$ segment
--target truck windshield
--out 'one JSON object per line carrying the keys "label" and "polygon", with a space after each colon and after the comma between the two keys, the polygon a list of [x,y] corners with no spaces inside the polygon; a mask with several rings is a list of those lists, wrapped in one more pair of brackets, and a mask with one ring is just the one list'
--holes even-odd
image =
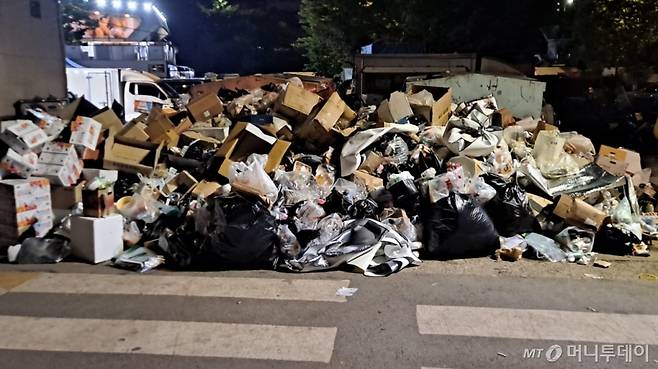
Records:
{"label": "truck windshield", "polygon": [[166,83],[162,81],[159,81],[157,84],[172,98],[178,98],[180,97],[178,93],[170,86]]}

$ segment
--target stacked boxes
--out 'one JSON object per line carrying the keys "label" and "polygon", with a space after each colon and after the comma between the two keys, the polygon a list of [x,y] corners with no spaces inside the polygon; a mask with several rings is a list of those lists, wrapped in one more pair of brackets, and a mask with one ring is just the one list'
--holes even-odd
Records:
{"label": "stacked boxes", "polygon": [[0,180],[0,248],[15,244],[20,236],[33,225],[38,237],[44,236],[53,227],[53,219],[51,202],[50,185],[48,179],[35,177],[28,179]]}
{"label": "stacked boxes", "polygon": [[74,145],[65,143],[54,143],[52,142],[45,145],[40,156],[35,175],[44,177],[49,179],[51,183],[63,186],[71,186],[76,184],[81,174],[82,169],[82,165],[75,150]]}

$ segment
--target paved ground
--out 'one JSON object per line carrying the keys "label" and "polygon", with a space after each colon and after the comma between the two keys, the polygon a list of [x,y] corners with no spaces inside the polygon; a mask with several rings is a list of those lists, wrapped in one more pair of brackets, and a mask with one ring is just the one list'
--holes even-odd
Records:
{"label": "paved ground", "polygon": [[[267,271],[194,273],[158,271],[143,276],[107,267],[70,263],[46,266],[0,265],[0,368],[42,369],[47,368],[246,368],[300,368],[652,368],[658,367],[658,281],[640,280],[640,273],[658,274],[656,259],[619,258],[605,257],[614,264],[607,270],[581,266],[532,262],[509,263],[480,259],[467,261],[431,262],[387,278],[367,278],[343,271],[300,275]],[[341,287],[359,288],[352,297],[336,296]],[[604,279],[592,279],[584,274],[596,275]]]}

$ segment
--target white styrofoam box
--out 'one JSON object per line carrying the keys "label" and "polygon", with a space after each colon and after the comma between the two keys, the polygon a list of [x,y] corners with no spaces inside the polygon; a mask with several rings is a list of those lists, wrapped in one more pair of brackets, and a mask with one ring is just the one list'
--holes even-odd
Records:
{"label": "white styrofoam box", "polygon": [[120,215],[114,215],[104,218],[82,217],[71,217],[71,228],[72,254],[84,260],[95,264],[107,261],[123,252],[123,217]]}

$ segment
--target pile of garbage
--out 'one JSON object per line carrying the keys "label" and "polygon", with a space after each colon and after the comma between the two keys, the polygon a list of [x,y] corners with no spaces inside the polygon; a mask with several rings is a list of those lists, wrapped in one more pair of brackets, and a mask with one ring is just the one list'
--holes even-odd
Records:
{"label": "pile of garbage", "polygon": [[80,97],[57,113],[28,108],[26,118],[1,122],[2,228],[0,251],[6,250],[10,262],[27,263],[57,262],[71,256],[93,263],[111,260],[117,266],[145,272],[162,264],[179,269],[279,269],[302,273],[341,267],[355,269],[369,276],[385,276],[426,259],[448,259],[491,256],[512,261],[525,257],[556,262],[591,263],[594,254],[649,255],[647,243],[658,235],[655,183],[651,183],[651,169],[642,169],[640,154],[622,148],[600,147],[598,153],[588,138],[543,122],[540,117],[515,117],[491,95],[471,102],[453,103],[452,89],[415,85],[406,92],[394,92],[378,106],[362,106],[359,99],[324,90],[321,97],[296,77],[282,84],[267,84],[253,90],[226,89],[196,97],[184,108],[149,106],[140,117],[124,123],[120,104],[99,109]]}

